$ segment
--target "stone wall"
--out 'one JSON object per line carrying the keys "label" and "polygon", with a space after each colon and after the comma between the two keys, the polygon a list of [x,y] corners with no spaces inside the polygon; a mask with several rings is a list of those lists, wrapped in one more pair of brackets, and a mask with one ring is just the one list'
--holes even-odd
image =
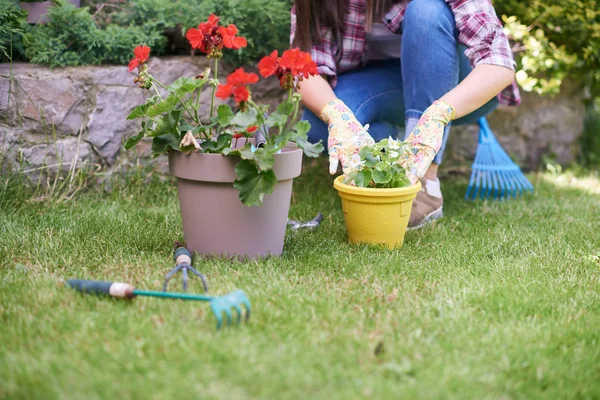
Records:
{"label": "stone wall", "polygon": [[[5,167],[23,165],[32,170],[47,166],[68,170],[73,162],[80,164],[85,162],[99,165],[106,171],[116,170],[136,157],[149,158],[149,146],[142,146],[134,152],[124,152],[121,145],[127,137],[137,132],[138,121],[127,121],[126,116],[133,107],[144,101],[149,92],[135,87],[132,81],[134,76],[123,66],[111,66],[50,69],[36,65],[15,63],[11,69],[9,64],[0,64],[0,157]],[[554,154],[559,162],[567,163],[575,157],[578,147],[576,141],[582,132],[584,111],[582,91],[574,87],[568,87],[558,96],[553,98],[524,93],[523,105],[519,107],[501,107],[490,116],[489,121],[499,140],[516,160],[528,168],[535,168],[544,154]],[[152,58],[150,68],[161,81],[170,83],[180,76],[192,76],[202,71],[208,64],[204,57]],[[448,165],[471,161],[477,144],[477,126],[453,127],[446,157]],[[284,97],[276,79],[260,80],[253,90],[254,99],[268,102]]]}

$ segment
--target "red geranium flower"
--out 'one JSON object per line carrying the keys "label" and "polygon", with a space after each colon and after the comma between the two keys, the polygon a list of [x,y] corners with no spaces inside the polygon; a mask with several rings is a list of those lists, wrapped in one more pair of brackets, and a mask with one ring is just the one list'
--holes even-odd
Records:
{"label": "red geranium flower", "polygon": [[279,59],[277,51],[273,51],[269,56],[265,56],[258,64],[259,71],[263,77],[267,77],[276,74],[280,80],[280,84],[284,89],[288,89],[309,76],[318,74],[317,65],[312,59],[309,53],[303,52],[296,48],[285,51]]}
{"label": "red geranium flower", "polygon": [[264,56],[258,64],[259,71],[262,76],[266,78],[276,73],[278,66],[278,53],[276,49],[268,56]]}
{"label": "red geranium flower", "polygon": [[258,128],[258,126],[253,126],[255,125],[248,127],[246,130],[246,132],[250,133],[254,133]]}
{"label": "red geranium flower", "polygon": [[129,63],[129,71],[132,71],[139,66],[144,64],[148,60],[150,51],[151,49],[145,45],[141,45],[134,48],[134,57]]}
{"label": "red geranium flower", "polygon": [[223,44],[226,48],[235,49],[243,48],[247,46],[247,42],[246,38],[240,36],[236,36],[238,32],[237,27],[233,24],[229,24],[229,26],[227,27],[222,26],[218,28],[217,32],[222,36],[222,40]]}
{"label": "red geranium flower", "polygon": [[208,21],[200,23],[197,28],[190,28],[186,33],[186,37],[194,49],[198,49],[207,54],[212,58],[219,58],[222,56],[221,51],[223,47],[234,49],[238,49],[246,46],[247,42],[245,38],[237,35],[238,31],[236,26],[232,24],[226,27],[218,25],[219,21],[219,17],[213,14],[208,19]]}
{"label": "red geranium flower", "polygon": [[244,103],[248,101],[250,96],[250,92],[248,88],[248,85],[257,83],[259,78],[256,74],[245,72],[243,68],[238,68],[226,78],[227,84],[220,84],[217,88],[216,97],[223,99],[233,96],[236,102],[242,108],[244,107]]}
{"label": "red geranium flower", "polygon": [[239,133],[235,133],[232,137],[234,138],[232,139],[238,139],[246,136],[242,135],[244,134],[237,132]]}

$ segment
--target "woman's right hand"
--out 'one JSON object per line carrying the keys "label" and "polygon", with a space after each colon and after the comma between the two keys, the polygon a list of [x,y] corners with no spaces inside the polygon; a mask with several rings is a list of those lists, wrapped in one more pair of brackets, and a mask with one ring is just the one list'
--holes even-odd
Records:
{"label": "woman's right hand", "polygon": [[329,171],[332,175],[337,172],[338,166],[341,163],[344,174],[351,172],[353,168],[350,162],[353,155],[359,153],[363,147],[373,145],[375,140],[367,133],[368,124],[365,128],[360,124],[350,109],[338,98],[327,103],[322,110],[320,114],[321,119],[327,123],[329,135],[328,140],[329,162],[330,166]]}

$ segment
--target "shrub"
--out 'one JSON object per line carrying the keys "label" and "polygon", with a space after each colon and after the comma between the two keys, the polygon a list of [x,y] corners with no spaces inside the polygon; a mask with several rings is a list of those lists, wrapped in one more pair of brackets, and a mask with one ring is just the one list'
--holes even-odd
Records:
{"label": "shrub", "polygon": [[26,37],[26,54],[31,62],[47,64],[51,67],[66,66],[74,66],[109,62],[125,64],[130,57],[131,48],[140,43],[159,48],[163,47],[166,40],[161,33],[145,25],[124,27],[109,25],[104,30],[99,29],[87,8],[77,8],[61,1],[49,9],[48,23],[36,25]]}
{"label": "shrub", "polygon": [[0,59],[11,60],[21,58],[24,52],[22,40],[22,35],[27,29],[27,25],[25,19],[26,15],[24,11],[19,8],[13,0],[0,0]]}
{"label": "shrub", "polygon": [[596,0],[533,0],[525,2],[518,0],[495,1],[495,6],[499,14],[504,14],[508,33],[514,40],[523,46],[518,54],[520,69],[518,79],[520,84],[527,90],[534,90],[540,93],[557,92],[561,81],[568,76],[588,84],[594,96],[600,96],[600,9]]}
{"label": "shrub", "polygon": [[[163,30],[171,28],[177,28],[179,37],[184,38],[186,30],[193,27],[213,13],[219,15],[224,24],[235,23],[241,34],[248,38],[248,47],[239,52],[225,56],[230,61],[239,64],[261,57],[274,49],[283,50],[289,47],[289,29],[291,0],[180,0],[176,1],[160,0],[133,0],[126,5],[123,11],[114,13],[110,20],[120,25],[137,25],[150,23]],[[175,51],[182,48],[180,43],[175,43],[170,51]],[[187,42],[183,39],[183,44],[187,47]]]}

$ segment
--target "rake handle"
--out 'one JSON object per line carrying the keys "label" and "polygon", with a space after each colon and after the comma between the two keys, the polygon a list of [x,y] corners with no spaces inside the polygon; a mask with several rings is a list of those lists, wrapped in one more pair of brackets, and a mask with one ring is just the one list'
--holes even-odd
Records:
{"label": "rake handle", "polygon": [[81,293],[101,295],[105,295],[118,298],[130,299],[134,297],[135,288],[131,285],[126,283],[116,282],[93,281],[89,280],[67,280],[66,284],[70,287]]}
{"label": "rake handle", "polygon": [[131,284],[118,282],[111,282],[84,280],[67,280],[67,285],[79,292],[88,294],[105,295],[118,298],[130,299],[136,296],[141,296],[167,298],[187,300],[206,301],[210,301],[215,298],[210,296],[194,294],[153,291],[141,290],[135,289]]}

